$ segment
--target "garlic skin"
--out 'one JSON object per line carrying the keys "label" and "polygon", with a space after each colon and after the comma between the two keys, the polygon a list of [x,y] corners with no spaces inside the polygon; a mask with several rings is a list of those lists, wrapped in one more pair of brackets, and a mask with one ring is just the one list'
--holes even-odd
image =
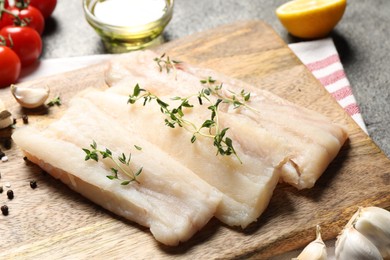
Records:
{"label": "garlic skin", "polygon": [[13,123],[13,118],[11,113],[7,110],[5,105],[4,103],[0,98],[0,129],[3,129],[8,127],[12,125]]}
{"label": "garlic skin", "polygon": [[337,238],[335,246],[335,251],[336,259],[339,260],[381,260],[383,259],[379,251],[373,243],[367,238],[358,231],[351,225],[347,225],[342,232]]}
{"label": "garlic skin", "polygon": [[356,218],[353,224],[356,230],[358,231],[367,238],[377,247],[381,254],[384,259],[390,259],[390,212],[384,209],[377,207],[367,207],[365,208],[360,208],[356,214]]}
{"label": "garlic skin", "polygon": [[8,127],[12,125],[13,124],[13,120],[12,115],[8,110],[4,110],[0,112],[0,129],[3,129]]}
{"label": "garlic skin", "polygon": [[319,224],[318,226],[317,224],[316,231],[316,239],[307,245],[299,255],[298,257],[293,259],[300,260],[325,260],[327,259],[327,255],[326,246],[321,237],[320,228]]}
{"label": "garlic skin", "polygon": [[43,105],[49,96],[50,92],[48,88],[36,88],[20,87],[13,85],[11,85],[11,92],[14,97],[19,104],[23,107],[28,108],[35,108],[40,106]]}

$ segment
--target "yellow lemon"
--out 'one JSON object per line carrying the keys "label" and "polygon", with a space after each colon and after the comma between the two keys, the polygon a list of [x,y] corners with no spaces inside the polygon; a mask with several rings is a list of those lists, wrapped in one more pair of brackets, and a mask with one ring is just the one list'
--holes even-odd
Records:
{"label": "yellow lemon", "polygon": [[318,38],[326,36],[337,24],[343,15],[346,7],[346,0],[294,0],[284,4],[277,8],[276,14],[279,19],[288,32],[294,36],[307,39],[312,38]]}

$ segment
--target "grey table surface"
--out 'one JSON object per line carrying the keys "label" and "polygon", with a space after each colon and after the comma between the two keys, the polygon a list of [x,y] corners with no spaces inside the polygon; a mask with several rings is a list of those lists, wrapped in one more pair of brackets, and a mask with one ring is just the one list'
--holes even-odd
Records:
{"label": "grey table surface", "polygon": [[[376,144],[390,157],[390,32],[390,0],[349,0],[344,16],[331,35],[338,50],[347,75],[360,108],[364,120],[367,126],[369,134]],[[288,0],[235,0],[176,0],[173,18],[164,33],[165,40],[169,41],[201,31],[237,21],[260,19],[271,25],[286,43],[290,43],[300,41],[289,35],[280,23],[275,14],[275,9]],[[52,16],[47,22],[43,37],[44,49],[41,59],[46,59],[101,54],[106,52],[98,36],[85,20],[81,0],[58,0],[57,6]]]}

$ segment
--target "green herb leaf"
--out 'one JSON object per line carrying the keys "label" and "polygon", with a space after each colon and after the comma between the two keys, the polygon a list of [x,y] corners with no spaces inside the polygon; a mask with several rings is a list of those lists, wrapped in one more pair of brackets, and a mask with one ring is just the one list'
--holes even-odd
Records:
{"label": "green herb leaf", "polygon": [[191,143],[194,143],[196,140],[196,136],[194,134],[191,139]]}
{"label": "green herb leaf", "polygon": [[121,164],[126,164],[126,156],[123,152],[121,155],[121,156],[118,157],[119,162],[123,163]]}
{"label": "green herb leaf", "polygon": [[56,96],[58,97],[53,98],[51,101],[46,104],[50,107],[57,105],[55,106],[61,106],[62,104],[62,102],[60,96]]}
{"label": "green herb leaf", "polygon": [[175,74],[175,79],[176,77],[177,72],[176,69],[176,65],[182,62],[175,60],[171,60],[169,56],[165,56],[167,55],[165,53],[158,57],[157,57],[153,59],[157,64],[160,72],[162,72],[164,68],[168,74],[171,70],[171,69],[173,70]]}
{"label": "green herb leaf", "polygon": [[163,108],[167,108],[169,105],[161,100],[162,99],[157,98],[156,100],[159,105]]}
{"label": "green herb leaf", "polygon": [[141,91],[138,82],[134,88],[133,95],[134,96],[139,96],[139,95]]}
{"label": "green herb leaf", "polygon": [[138,176],[141,174],[141,173],[143,169],[143,167],[139,168],[141,169],[137,169],[139,170],[133,175]]}
{"label": "green herb leaf", "polygon": [[[98,154],[101,154],[103,158],[107,158],[111,160],[117,167],[112,167],[110,168],[112,175],[105,176],[111,180],[117,179],[119,180],[118,173],[119,175],[119,171],[130,179],[125,180],[121,180],[121,185],[126,185],[132,182],[136,182],[139,183],[136,176],[139,176],[142,170],[142,167],[135,173],[129,168],[131,159],[131,152],[127,157],[123,152],[115,161],[110,150],[106,147],[105,150],[99,150],[95,141],[94,140],[90,146],[93,149],[91,150],[84,148],[81,149],[86,153],[85,161],[90,159],[94,160],[98,163]],[[138,146],[134,145],[136,149],[141,150],[142,148]]]}
{"label": "green herb leaf", "polygon": [[215,125],[215,122],[212,120],[207,120],[202,124],[201,128],[209,128]]}

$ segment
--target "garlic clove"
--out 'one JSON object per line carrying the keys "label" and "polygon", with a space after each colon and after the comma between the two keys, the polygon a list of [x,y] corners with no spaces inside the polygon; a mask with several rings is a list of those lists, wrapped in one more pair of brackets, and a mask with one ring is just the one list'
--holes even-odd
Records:
{"label": "garlic clove", "polygon": [[367,238],[377,247],[381,254],[384,259],[390,259],[390,212],[384,209],[377,207],[367,207],[365,208],[360,208],[357,215],[356,219],[353,224],[356,230],[357,230]]}
{"label": "garlic clove", "polygon": [[336,241],[335,248],[336,259],[339,260],[381,260],[383,259],[379,251],[373,243],[367,238],[358,231],[351,225],[347,225],[342,232],[338,237]]}
{"label": "garlic clove", "polygon": [[322,239],[320,231],[320,227],[321,226],[317,225],[316,230],[316,239],[307,245],[299,255],[296,259],[299,260],[325,260],[327,259],[327,255],[326,246]]}
{"label": "garlic clove", "polygon": [[50,92],[48,88],[36,88],[20,87],[13,85],[11,87],[11,92],[14,97],[18,103],[22,106],[26,108],[35,108],[40,106],[44,104],[48,97]]}
{"label": "garlic clove", "polygon": [[6,128],[12,125],[13,124],[13,120],[12,115],[8,110],[4,110],[0,112],[0,129]]}

